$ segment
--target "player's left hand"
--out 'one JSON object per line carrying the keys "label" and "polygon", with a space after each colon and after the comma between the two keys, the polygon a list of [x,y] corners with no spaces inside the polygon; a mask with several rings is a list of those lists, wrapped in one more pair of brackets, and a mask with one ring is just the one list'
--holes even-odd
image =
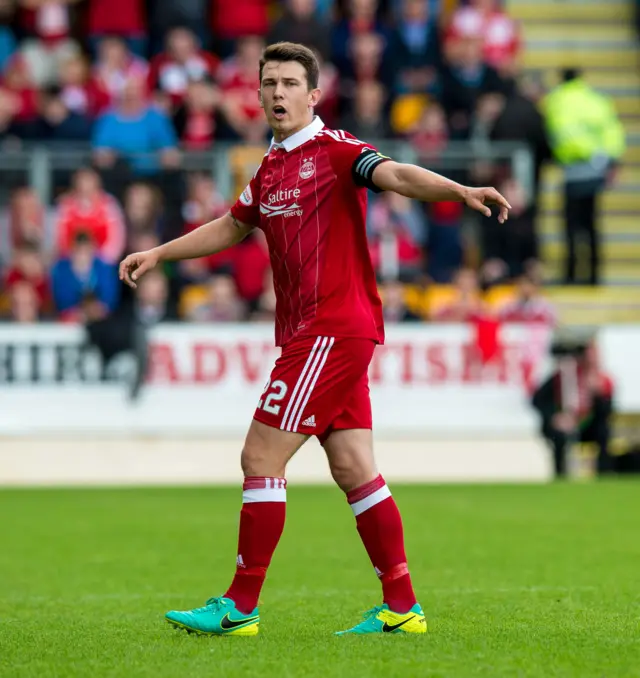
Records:
{"label": "player's left hand", "polygon": [[504,223],[508,218],[508,211],[512,207],[507,201],[495,188],[489,187],[482,187],[480,188],[468,188],[465,194],[465,204],[471,208],[483,213],[487,217],[491,216],[491,210],[489,205],[498,205],[500,208],[498,219],[499,223]]}

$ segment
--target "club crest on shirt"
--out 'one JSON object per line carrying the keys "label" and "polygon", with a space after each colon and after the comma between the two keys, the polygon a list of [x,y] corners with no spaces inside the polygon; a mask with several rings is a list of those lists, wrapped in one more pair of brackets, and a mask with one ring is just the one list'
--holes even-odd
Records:
{"label": "club crest on shirt", "polygon": [[299,173],[300,179],[307,179],[312,177],[315,173],[315,165],[311,159],[305,159],[302,164]]}
{"label": "club crest on shirt", "polygon": [[253,202],[253,198],[251,189],[249,184],[247,185],[240,197],[240,202],[247,206],[251,206]]}

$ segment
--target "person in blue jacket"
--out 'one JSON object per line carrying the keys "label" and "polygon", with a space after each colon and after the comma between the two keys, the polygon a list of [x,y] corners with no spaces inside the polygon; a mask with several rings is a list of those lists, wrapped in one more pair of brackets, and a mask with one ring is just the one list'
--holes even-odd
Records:
{"label": "person in blue jacket", "polygon": [[84,231],[79,231],[74,239],[69,256],[58,260],[53,267],[51,276],[52,280],[52,294],[56,310],[63,315],[79,311],[84,300],[90,297],[96,300],[103,308],[105,314],[112,312],[117,306],[120,288],[117,269],[98,257],[95,245],[90,235]]}

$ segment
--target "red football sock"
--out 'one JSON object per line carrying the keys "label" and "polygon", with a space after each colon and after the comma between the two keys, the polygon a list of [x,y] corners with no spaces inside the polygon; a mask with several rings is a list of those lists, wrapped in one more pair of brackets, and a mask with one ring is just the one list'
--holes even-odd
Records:
{"label": "red football sock", "polygon": [[357,528],[377,575],[381,579],[384,601],[393,612],[407,613],[416,602],[406,560],[402,521],[398,508],[382,476],[380,474],[376,479],[347,493],[347,499],[355,515]]}
{"label": "red football sock", "polygon": [[267,570],[284,528],[286,503],[286,480],[282,478],[249,477],[244,479],[243,492],[243,504],[240,516],[240,524],[236,572],[230,587],[225,595],[234,601],[238,610],[245,614],[250,614],[257,605],[259,597],[266,575]]}

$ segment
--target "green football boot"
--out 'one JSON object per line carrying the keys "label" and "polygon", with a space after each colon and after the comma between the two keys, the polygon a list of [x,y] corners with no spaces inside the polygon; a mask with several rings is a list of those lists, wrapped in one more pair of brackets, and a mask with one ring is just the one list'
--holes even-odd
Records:
{"label": "green football boot", "polygon": [[336,635],[355,634],[388,633],[400,634],[415,633],[421,634],[426,633],[427,627],[425,616],[420,605],[416,603],[406,614],[392,612],[385,603],[370,610],[363,615],[364,620],[352,628],[335,633]]}
{"label": "green football boot", "polygon": [[189,633],[195,633],[201,635],[216,635],[253,636],[258,634],[259,628],[259,613],[257,607],[247,616],[236,609],[235,602],[229,598],[223,597],[214,597],[209,599],[203,607],[185,611],[171,611],[165,614],[165,619],[176,628],[184,629]]}

